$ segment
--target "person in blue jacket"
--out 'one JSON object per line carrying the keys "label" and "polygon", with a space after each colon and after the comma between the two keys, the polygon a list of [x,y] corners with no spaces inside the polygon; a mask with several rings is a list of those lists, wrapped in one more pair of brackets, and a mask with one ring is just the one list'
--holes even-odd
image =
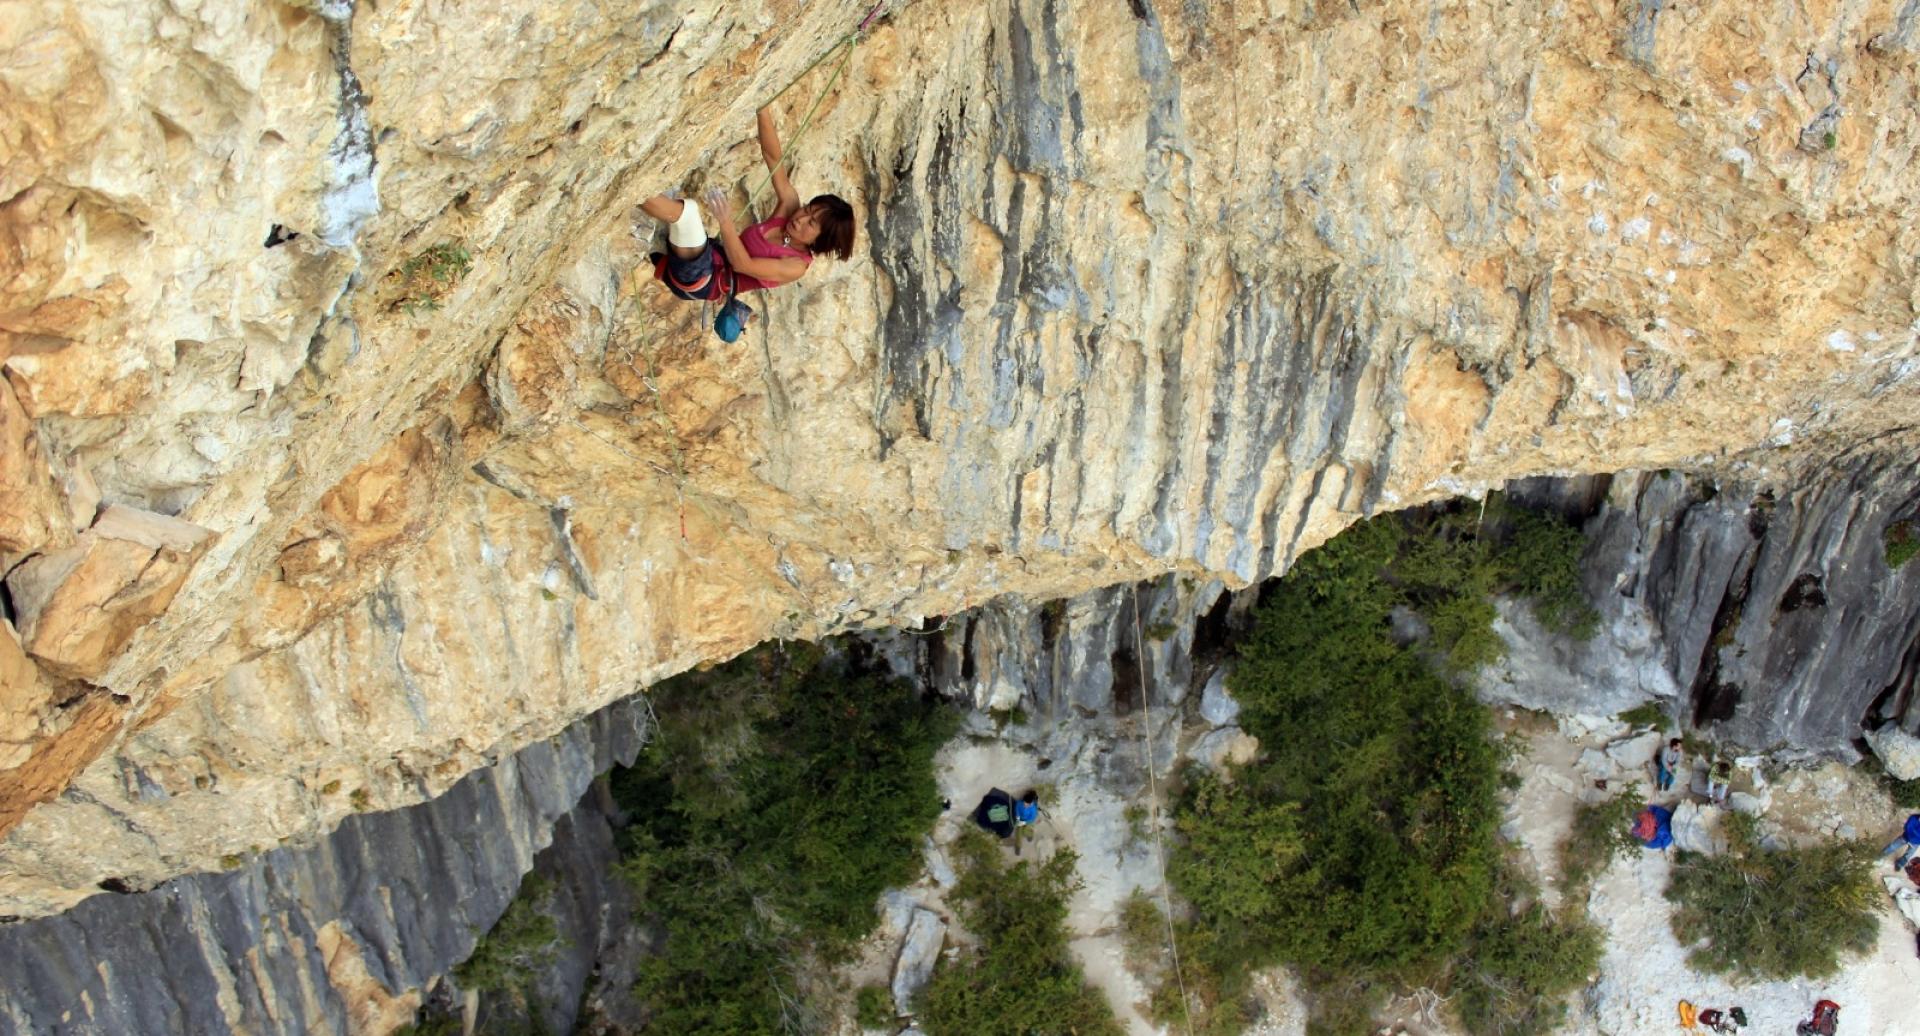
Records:
{"label": "person in blue jacket", "polygon": [[1896,870],[1902,869],[1920,847],[1920,813],[1910,815],[1906,820],[1901,836],[1897,838],[1883,850],[1882,857],[1899,853],[1893,864]]}
{"label": "person in blue jacket", "polygon": [[1023,827],[1030,826],[1036,823],[1039,815],[1037,790],[1029,789],[1015,806],[1014,813],[1014,818],[1017,825]]}

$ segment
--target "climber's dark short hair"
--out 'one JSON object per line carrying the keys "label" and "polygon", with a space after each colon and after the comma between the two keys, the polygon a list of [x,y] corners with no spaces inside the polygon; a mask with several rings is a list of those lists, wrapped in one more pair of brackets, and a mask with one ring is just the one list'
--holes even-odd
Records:
{"label": "climber's dark short hair", "polygon": [[832,254],[841,261],[851,258],[855,235],[855,221],[852,206],[838,195],[822,194],[814,197],[807,204],[814,212],[819,230],[818,236],[808,249],[815,255]]}

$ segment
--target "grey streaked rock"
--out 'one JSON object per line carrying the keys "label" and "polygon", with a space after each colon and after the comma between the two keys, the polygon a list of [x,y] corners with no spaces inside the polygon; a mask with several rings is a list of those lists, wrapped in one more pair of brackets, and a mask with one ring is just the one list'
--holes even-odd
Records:
{"label": "grey streaked rock", "polygon": [[[349,1033],[361,998],[417,991],[469,954],[477,937],[499,918],[540,850],[551,844],[555,822],[576,808],[594,775],[633,757],[644,740],[645,707],[621,702],[564,731],[465,777],[444,795],[414,807],[352,816],[315,847],[268,850],[231,872],[184,875],[143,893],[97,895],[59,915],[0,926],[0,1035],[124,1036],[132,1033],[261,1034]],[[580,929],[606,893],[569,892],[562,881],[563,926]],[[585,981],[576,956],[552,982],[569,988]],[[328,955],[337,932],[338,950],[358,958],[347,966]],[[563,825],[567,839],[601,839]]]}
{"label": "grey streaked rock", "polygon": [[898,1012],[904,1015],[911,1012],[913,1001],[930,978],[944,941],[947,924],[933,911],[921,909],[914,913],[897,961],[891,984],[891,990]]}

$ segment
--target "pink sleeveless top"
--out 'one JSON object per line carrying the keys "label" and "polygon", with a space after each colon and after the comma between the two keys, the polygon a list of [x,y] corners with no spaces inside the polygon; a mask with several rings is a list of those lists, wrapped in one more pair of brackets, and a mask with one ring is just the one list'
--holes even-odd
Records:
{"label": "pink sleeveless top", "polygon": [[[749,255],[756,258],[776,259],[799,258],[810,265],[813,254],[802,247],[780,245],[777,240],[779,230],[785,226],[786,218],[775,217],[752,225],[740,233],[741,241]],[[743,273],[735,273],[736,291],[740,293],[764,289],[775,286]]]}

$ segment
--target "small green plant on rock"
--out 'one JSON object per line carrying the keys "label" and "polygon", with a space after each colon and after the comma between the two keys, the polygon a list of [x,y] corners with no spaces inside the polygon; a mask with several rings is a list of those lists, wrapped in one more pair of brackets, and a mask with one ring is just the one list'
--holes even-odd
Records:
{"label": "small green plant on rock", "polygon": [[1822,978],[1838,971],[1842,956],[1871,949],[1878,934],[1876,890],[1871,878],[1872,849],[1862,843],[1842,843],[1770,850],[1760,847],[1756,820],[1743,814],[1731,814],[1727,820],[1728,852],[1713,857],[1681,852],[1666,895],[1676,905],[1672,926],[1681,943],[1695,945],[1688,963],[1700,971],[1732,974],[1744,979]]}
{"label": "small green plant on rock", "polygon": [[1673,729],[1674,725],[1673,721],[1657,701],[1648,701],[1617,714],[1616,719],[1632,728],[1651,728],[1665,733]]}
{"label": "small green plant on rock", "polygon": [[396,272],[401,282],[403,294],[395,305],[410,315],[437,310],[441,300],[472,268],[471,256],[465,247],[455,242],[442,241],[403,262]]}
{"label": "small green plant on rock", "polygon": [[1890,570],[1898,570],[1920,552],[1920,531],[1916,531],[1915,522],[1910,520],[1889,524],[1883,536],[1886,564]]}
{"label": "small green plant on rock", "polygon": [[855,995],[855,1020],[865,1030],[889,1029],[894,1026],[896,1019],[891,994],[887,986],[874,984],[861,987]]}

